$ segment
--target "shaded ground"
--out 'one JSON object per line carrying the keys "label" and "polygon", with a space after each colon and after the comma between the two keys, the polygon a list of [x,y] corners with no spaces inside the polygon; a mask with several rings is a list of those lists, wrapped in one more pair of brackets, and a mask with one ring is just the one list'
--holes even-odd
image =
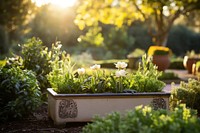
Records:
{"label": "shaded ground", "polygon": [[66,126],[62,127],[57,127],[54,125],[52,120],[48,118],[47,108],[47,104],[44,104],[30,116],[27,118],[22,120],[18,120],[10,122],[6,122],[2,124],[0,124],[0,133],[80,133],[84,125],[88,124],[86,123],[68,123]]}

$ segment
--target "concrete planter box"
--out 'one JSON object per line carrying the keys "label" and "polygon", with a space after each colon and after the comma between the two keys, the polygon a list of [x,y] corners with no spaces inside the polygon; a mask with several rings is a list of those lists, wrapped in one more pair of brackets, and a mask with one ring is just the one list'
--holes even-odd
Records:
{"label": "concrete planter box", "polygon": [[131,94],[133,93],[112,93],[90,94],[58,94],[50,88],[48,88],[48,109],[49,117],[53,120],[55,125],[60,125],[64,124],[68,122],[86,122],[91,121],[95,114],[96,115],[105,116],[105,115],[114,111],[118,111],[122,113],[126,112],[127,110],[134,109],[136,106],[141,105],[150,105],[150,104],[156,109],[160,108],[169,110],[169,101],[170,93],[161,92],[151,93],[137,93]]}

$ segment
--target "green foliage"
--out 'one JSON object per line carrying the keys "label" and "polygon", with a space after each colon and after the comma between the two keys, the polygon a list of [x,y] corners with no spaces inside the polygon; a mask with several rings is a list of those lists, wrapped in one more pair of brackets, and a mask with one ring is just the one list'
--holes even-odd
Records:
{"label": "green foliage", "polygon": [[145,51],[143,49],[137,48],[135,50],[128,54],[128,58],[138,57],[142,57],[145,53]]}
{"label": "green foliage", "polygon": [[114,25],[121,28],[125,25],[131,25],[133,21],[140,20],[144,21],[147,23],[150,35],[154,40],[155,45],[165,45],[167,37],[171,27],[176,19],[181,15],[195,10],[199,10],[200,8],[198,5],[200,5],[199,0],[186,0],[182,1],[178,0],[173,1],[153,0],[140,0],[140,3],[136,0],[128,1],[122,0],[118,1],[102,0],[97,1],[87,0],[80,1],[80,5],[77,10],[77,14],[75,22],[79,27],[80,30],[86,29],[86,27],[92,28],[95,27],[102,24],[100,23]]}
{"label": "green foliage", "polygon": [[43,46],[42,40],[34,38],[29,39],[22,47],[23,65],[25,70],[26,69],[31,70],[35,72],[38,80],[39,81],[39,85],[42,91],[44,92],[46,89],[46,88],[50,87],[50,86],[47,80],[46,76],[51,70],[50,59],[51,61],[51,52],[49,52],[47,47]]}
{"label": "green foliage", "polygon": [[101,66],[96,64],[90,67],[90,73],[84,71],[88,71],[88,69],[80,68],[76,70],[73,70],[74,66],[71,61],[70,57],[68,56],[63,52],[60,56],[56,56],[56,58],[52,63],[52,70],[53,71],[48,74],[48,79],[55,91],[59,93],[98,93],[113,92],[115,93],[122,92],[127,89],[136,90],[139,92],[153,92],[162,91],[162,90],[164,86],[164,82],[158,80],[158,76],[159,77],[161,73],[157,71],[157,69],[153,64],[152,62],[148,60],[146,56],[143,56],[142,63],[136,73],[127,73],[126,71],[127,63],[123,62],[116,62],[115,67],[119,69],[114,72],[108,74],[103,70],[100,69]]}
{"label": "green foliage", "polygon": [[6,65],[6,60],[0,60],[0,69],[4,66]]}
{"label": "green foliage", "polygon": [[181,56],[186,54],[188,51],[195,50],[198,54],[200,47],[198,44],[199,44],[199,40],[200,36],[199,33],[196,33],[188,28],[182,25],[175,25],[177,26],[173,26],[171,30],[169,35],[169,39],[167,45],[167,46],[171,48],[173,52],[177,55],[181,55]]}
{"label": "green foliage", "polygon": [[174,109],[176,110],[170,112],[166,110],[154,110],[150,107],[146,106],[142,108],[142,106],[138,106],[135,110],[131,110],[126,113],[123,115],[118,112],[113,112],[102,118],[103,117],[96,116],[93,121],[93,122],[87,125],[83,128],[83,133],[190,133],[191,131],[195,133],[198,133],[200,129],[200,121],[197,117],[194,111],[186,108],[185,105],[181,105]]}
{"label": "green foliage", "polygon": [[157,79],[164,80],[170,80],[179,79],[178,75],[173,72],[163,72],[162,75]]}
{"label": "green foliage", "polygon": [[196,65],[197,71],[200,67],[200,61],[198,61],[197,60]]}
{"label": "green foliage", "polygon": [[[90,47],[94,45],[96,45],[97,49],[100,47],[101,48],[105,51],[109,51],[110,53],[110,57],[108,58],[119,58],[117,59],[125,58],[128,53],[127,49],[132,49],[134,45],[135,41],[135,39],[132,35],[127,32],[129,27],[125,26],[118,28],[112,25],[102,25],[98,27],[89,28],[88,32],[84,35],[81,35],[78,39],[80,44],[86,47]],[[93,54],[96,55],[96,52]],[[104,55],[101,56],[105,56],[105,53]]]}
{"label": "green foliage", "polygon": [[32,13],[34,10],[34,6],[31,0],[8,0],[10,1],[5,0],[1,0],[0,9],[1,14],[0,15],[0,25],[4,25],[5,26],[11,30],[15,29],[17,26],[22,25],[27,18],[28,14],[29,16],[31,11]]}
{"label": "green foliage", "polygon": [[81,85],[80,83],[75,81],[74,76],[74,72],[72,63],[70,58],[69,55],[65,55],[67,54],[63,51],[59,51],[61,50],[59,49],[58,48],[56,52],[55,50],[53,56],[55,57],[53,61],[51,63],[52,67],[52,71],[47,75],[48,80],[53,88],[55,88],[58,93],[64,93],[62,92],[69,93],[78,93],[79,89]]}
{"label": "green foliage", "polygon": [[18,67],[14,66],[10,68],[4,67],[0,69],[0,118],[1,122],[5,120],[7,120],[15,118],[23,118],[38,107],[40,105],[41,101],[41,94],[40,89],[38,85],[38,82],[35,75],[32,71],[26,70],[22,70]]}
{"label": "green foliage", "polygon": [[82,43],[82,44],[86,44],[86,43],[94,45],[97,45],[98,46],[103,44],[104,39],[101,32],[99,32],[103,29],[100,27],[95,27],[88,30],[88,32],[83,36],[82,34],[78,39],[78,41]]}
{"label": "green foliage", "polygon": [[21,56],[14,55],[14,57],[8,58],[7,57],[6,62],[4,66],[4,67],[8,68],[17,67],[23,69],[23,60]]}
{"label": "green foliage", "polygon": [[128,28],[130,27],[124,26],[120,28],[119,28],[112,26],[108,25],[104,25],[103,27],[103,31],[104,43],[104,48],[105,46],[107,51],[108,50],[112,52],[113,59],[114,58],[116,58],[121,59],[126,58],[127,53],[128,55],[128,50],[131,49],[135,46],[135,37],[128,33]]}
{"label": "green foliage", "polygon": [[134,89],[139,92],[151,92],[162,91],[162,90],[165,85],[165,83],[157,79],[162,75],[162,72],[157,71],[157,67],[152,63],[152,58],[148,58],[145,54],[142,58],[142,62],[138,65],[140,66],[134,76],[133,74],[132,80],[133,80],[132,84]]}
{"label": "green foliage", "polygon": [[186,56],[188,56],[188,58],[200,58],[200,54],[195,52],[194,50],[190,50],[192,51],[187,51]]}
{"label": "green foliage", "polygon": [[180,57],[176,58],[178,57],[174,58],[171,59],[169,69],[185,69],[183,65],[183,58]]}
{"label": "green foliage", "polygon": [[180,103],[185,103],[187,107],[194,109],[195,109],[199,112],[197,113],[200,114],[200,101],[199,103],[200,99],[200,81],[199,81],[195,79],[188,79],[188,82],[186,82],[182,81],[179,86],[172,86],[172,90],[171,95],[172,93],[171,99],[171,103],[172,107],[176,106],[178,104],[176,103],[182,102]]}

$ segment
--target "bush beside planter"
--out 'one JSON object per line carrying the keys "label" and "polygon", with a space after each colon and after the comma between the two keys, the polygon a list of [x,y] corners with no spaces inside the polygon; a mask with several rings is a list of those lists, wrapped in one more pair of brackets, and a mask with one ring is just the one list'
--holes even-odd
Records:
{"label": "bush beside planter", "polygon": [[158,109],[160,108],[169,110],[169,101],[170,93],[161,92],[141,93],[109,93],[87,94],[57,94],[52,88],[48,88],[48,109],[49,117],[53,120],[55,125],[61,125],[66,123],[67,122],[86,122],[91,121],[94,116],[97,115],[104,116],[109,113],[116,111],[118,111],[122,113],[124,113],[128,110],[133,109],[137,106],[140,105],[152,105],[154,109]]}

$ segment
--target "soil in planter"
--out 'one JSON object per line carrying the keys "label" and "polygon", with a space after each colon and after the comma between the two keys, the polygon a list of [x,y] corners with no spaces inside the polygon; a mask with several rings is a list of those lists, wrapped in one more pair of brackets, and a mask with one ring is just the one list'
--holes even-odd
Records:
{"label": "soil in planter", "polygon": [[34,113],[27,118],[26,119],[18,120],[13,121],[9,122],[0,123],[0,133],[79,133],[83,130],[81,129],[88,123],[67,123],[66,126],[62,127],[58,127],[54,125],[52,120],[48,118],[47,105],[48,104],[41,104],[43,105],[34,112]]}

